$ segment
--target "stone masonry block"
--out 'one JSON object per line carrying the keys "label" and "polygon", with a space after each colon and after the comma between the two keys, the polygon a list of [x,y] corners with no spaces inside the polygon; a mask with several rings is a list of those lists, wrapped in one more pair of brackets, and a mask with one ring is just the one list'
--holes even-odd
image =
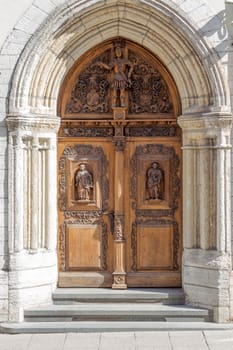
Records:
{"label": "stone masonry block", "polygon": [[29,251],[22,251],[22,252],[15,254],[11,255],[11,270],[21,270],[23,271],[27,269],[31,270],[34,269],[38,268],[38,265],[41,269],[44,267],[53,267],[57,265],[57,252],[55,251],[40,251],[36,253],[34,252],[30,253]]}
{"label": "stone masonry block", "polygon": [[[8,219],[8,214],[6,213],[2,213],[0,216],[0,227],[4,227],[5,228],[7,227]],[[0,200],[2,200],[4,198],[4,199],[4,201],[7,197],[6,195],[5,199],[4,197],[4,193],[1,193],[0,191],[1,197],[0,195]]]}
{"label": "stone masonry block", "polygon": [[19,30],[25,31],[25,32],[29,34],[33,34],[47,17],[47,14],[39,9],[38,7],[33,6],[32,5],[21,19],[20,19],[15,28]]}
{"label": "stone masonry block", "polygon": [[29,288],[44,285],[49,285],[52,283],[56,283],[57,279],[57,268],[58,267],[54,266],[53,267],[43,268],[42,269],[38,267],[37,269],[17,271],[10,271],[9,274],[9,284],[10,288],[18,289],[23,288]]}
{"label": "stone masonry block", "polygon": [[55,284],[54,285],[50,284],[52,285],[38,286],[30,288],[17,289],[17,290],[13,289],[9,289],[9,300],[11,300],[11,305],[19,306],[28,307],[35,305],[38,305],[50,303],[53,290],[54,290]]}
{"label": "stone masonry block", "polygon": [[25,45],[25,43],[15,42],[8,41],[3,47],[1,51],[1,54],[6,55],[20,55]]}
{"label": "stone masonry block", "polygon": [[18,59],[18,55],[6,55],[0,54],[0,70],[2,69],[6,69],[6,70],[8,69],[13,70]]}
{"label": "stone masonry block", "polygon": [[[33,5],[39,9],[43,12],[49,14],[56,8],[56,5],[54,1],[46,0],[34,0],[33,3]],[[64,0],[63,1],[64,3]]]}
{"label": "stone masonry block", "polygon": [[184,267],[183,272],[183,277],[184,283],[196,285],[205,287],[206,286],[214,288],[228,288],[229,286],[229,272],[225,270],[221,271],[215,270],[210,270],[201,268],[191,267]]}
{"label": "stone masonry block", "polygon": [[[8,97],[9,91],[9,84],[6,83],[6,82],[2,84],[1,84],[3,77],[1,76],[0,79],[0,97],[4,98]],[[7,71],[1,70],[0,69],[1,75],[4,74]],[[8,81],[9,83],[9,80]]]}
{"label": "stone masonry block", "polygon": [[188,13],[193,11],[197,8],[198,8],[204,4],[206,2],[203,0],[194,0],[196,1],[190,0],[185,0],[187,1],[183,1],[180,5],[180,7],[184,12]]}
{"label": "stone masonry block", "polygon": [[187,284],[183,286],[183,287],[185,295],[185,299],[187,304],[200,306],[207,307],[211,308],[220,306],[229,307],[229,289],[222,289],[220,290],[212,288],[197,286],[189,285]]}

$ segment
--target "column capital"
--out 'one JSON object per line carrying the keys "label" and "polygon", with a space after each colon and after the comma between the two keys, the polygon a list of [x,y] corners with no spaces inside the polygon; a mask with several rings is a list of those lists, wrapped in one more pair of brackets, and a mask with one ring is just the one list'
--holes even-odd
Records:
{"label": "column capital", "polygon": [[207,113],[202,113],[184,114],[178,117],[178,123],[184,132],[187,131],[201,131],[208,130],[214,128],[217,130],[222,129],[229,129],[230,131],[232,124],[232,114],[228,112],[209,112]]}
{"label": "column capital", "polygon": [[6,122],[8,127],[8,131],[12,133],[19,131],[24,132],[36,131],[37,132],[50,132],[57,133],[59,129],[60,125],[60,117],[56,116],[36,115],[8,115],[6,119]]}

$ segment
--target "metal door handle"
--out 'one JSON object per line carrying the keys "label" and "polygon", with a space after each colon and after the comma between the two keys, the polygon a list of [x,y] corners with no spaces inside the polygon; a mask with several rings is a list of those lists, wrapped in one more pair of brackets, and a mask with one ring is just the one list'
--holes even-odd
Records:
{"label": "metal door handle", "polygon": [[110,233],[113,234],[114,234],[114,223],[115,215],[114,211],[109,211],[111,212],[106,212],[103,214],[108,215],[110,224]]}

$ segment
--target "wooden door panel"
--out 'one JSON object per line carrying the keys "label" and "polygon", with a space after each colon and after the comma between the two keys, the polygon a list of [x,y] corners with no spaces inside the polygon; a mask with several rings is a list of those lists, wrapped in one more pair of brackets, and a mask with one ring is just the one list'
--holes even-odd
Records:
{"label": "wooden door panel", "polygon": [[66,241],[66,262],[67,270],[71,271],[72,270],[92,271],[96,270],[99,271],[107,269],[107,234],[105,225],[97,224],[87,225],[89,224],[67,224]]}
{"label": "wooden door panel", "polygon": [[110,213],[112,212],[113,198],[113,193],[110,194],[109,187],[112,186],[112,178],[113,167],[109,159],[114,159],[114,156],[111,142],[98,142],[78,141],[70,139],[59,143],[59,179],[58,183],[60,196],[59,200],[60,244],[60,248],[59,263],[61,272],[59,274],[59,285],[62,286],[108,286],[111,279],[112,267],[112,252],[113,246],[111,231]]}
{"label": "wooden door panel", "polygon": [[169,143],[166,139],[136,139],[129,141],[127,146],[128,168],[128,179],[129,191],[128,195],[131,200],[127,209],[130,220],[130,222],[126,223],[127,240],[127,284],[132,287],[149,286],[178,286],[181,282],[180,274],[181,268],[181,235],[180,230],[181,226],[180,179],[180,149],[178,141],[173,140]]}
{"label": "wooden door panel", "polygon": [[144,224],[146,225],[138,225],[137,229],[136,238],[137,245],[136,258],[136,264],[135,269],[138,271],[148,270],[165,269],[173,269],[173,226],[171,225],[164,226],[154,225]]}

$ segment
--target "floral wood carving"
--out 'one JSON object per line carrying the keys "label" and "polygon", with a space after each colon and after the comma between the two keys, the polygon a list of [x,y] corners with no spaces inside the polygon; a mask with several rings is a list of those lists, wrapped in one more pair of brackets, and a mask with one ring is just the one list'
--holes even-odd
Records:
{"label": "floral wood carving", "polygon": [[134,126],[126,127],[125,130],[125,136],[134,137],[149,137],[162,136],[166,136],[171,137],[176,136],[177,132],[177,127],[175,126],[156,126],[152,125],[150,126]]}
{"label": "floral wood carving", "polygon": [[129,50],[129,61],[135,62],[133,71],[131,75],[131,88],[129,91],[129,113],[171,113],[173,109],[169,94],[169,89],[158,70],[150,64],[143,58],[138,56],[131,50]]}
{"label": "floral wood carving", "polygon": [[62,127],[60,132],[62,137],[110,137],[114,136],[114,128],[112,127]]}
{"label": "floral wood carving", "polygon": [[77,80],[71,94],[70,99],[66,107],[66,113],[108,113],[110,103],[109,99],[110,93],[109,87],[108,74],[106,70],[97,63],[100,61],[104,63],[109,61],[110,50],[108,50],[102,54],[102,55],[91,61],[89,65],[82,71]]}

